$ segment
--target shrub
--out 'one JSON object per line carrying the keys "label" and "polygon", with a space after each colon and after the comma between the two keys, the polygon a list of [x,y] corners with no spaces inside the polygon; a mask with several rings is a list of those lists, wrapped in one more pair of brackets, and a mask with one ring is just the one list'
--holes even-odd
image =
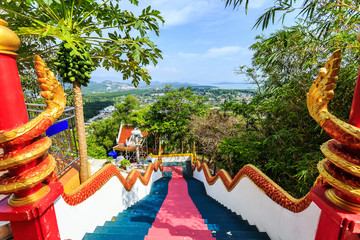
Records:
{"label": "shrub", "polygon": [[120,166],[123,168],[127,168],[125,167],[130,165],[130,161],[126,159],[125,159],[121,161]]}

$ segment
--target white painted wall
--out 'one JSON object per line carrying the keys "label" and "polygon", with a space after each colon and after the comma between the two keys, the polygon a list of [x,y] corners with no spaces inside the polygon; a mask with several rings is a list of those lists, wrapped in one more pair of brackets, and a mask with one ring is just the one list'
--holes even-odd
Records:
{"label": "white painted wall", "polygon": [[209,185],[206,180],[203,170],[199,172],[196,168],[194,172],[194,177],[204,183],[208,195],[215,199],[233,211],[240,215],[251,224],[256,226],[259,231],[266,232],[271,239],[292,240],[310,240],[315,238],[317,228],[321,211],[316,204],[312,202],[308,208],[299,213],[294,213],[284,208],[276,203],[263,192],[247,177],[242,178],[235,188],[229,193],[220,178],[213,185]]}
{"label": "white painted wall", "polygon": [[81,203],[75,206],[69,206],[60,196],[55,203],[55,210],[57,218],[61,239],[81,240],[86,232],[92,233],[97,226],[103,225],[106,221],[110,221],[112,217],[116,215],[143,198],[149,194],[153,182],[161,178],[162,174],[160,170],[156,172],[154,170],[147,186],[143,185],[138,178],[134,186],[130,192],[127,192],[117,177],[112,177],[104,186],[88,199]]}

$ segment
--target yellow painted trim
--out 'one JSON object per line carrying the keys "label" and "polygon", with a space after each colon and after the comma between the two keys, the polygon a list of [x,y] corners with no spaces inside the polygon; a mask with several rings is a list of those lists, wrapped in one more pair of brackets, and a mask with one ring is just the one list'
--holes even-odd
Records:
{"label": "yellow painted trim", "polygon": [[360,213],[360,205],[355,203],[350,202],[340,197],[335,193],[333,188],[326,190],[325,194],[328,199],[336,205],[341,208],[354,213]]}
{"label": "yellow painted trim", "polygon": [[337,179],[327,172],[325,167],[324,165],[327,160],[328,159],[323,159],[325,160],[320,161],[317,166],[321,176],[324,177],[325,181],[335,188],[353,197],[359,198],[360,196],[360,188],[358,187],[352,186],[345,183]]}
{"label": "yellow painted trim", "polygon": [[13,193],[10,198],[8,200],[8,204],[13,207],[17,207],[26,205],[32,203],[33,203],[42,198],[48,193],[50,192],[50,189],[48,185],[45,185],[38,191],[28,196],[21,198],[16,198]]}

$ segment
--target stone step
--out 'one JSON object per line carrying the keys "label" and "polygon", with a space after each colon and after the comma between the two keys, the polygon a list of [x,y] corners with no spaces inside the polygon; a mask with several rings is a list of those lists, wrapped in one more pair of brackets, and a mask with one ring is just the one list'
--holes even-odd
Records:
{"label": "stone step", "polygon": [[113,219],[112,220],[116,222],[121,222],[129,224],[137,222],[141,222],[148,223],[152,224],[155,220],[155,217],[143,216],[121,216],[117,217],[113,217]]}
{"label": "stone step", "polygon": [[83,236],[83,240],[120,240],[118,239],[125,240],[142,240],[144,239],[144,235],[128,235],[128,236],[120,234],[113,234],[95,233],[86,233],[84,237]]}
{"label": "stone step", "polygon": [[232,231],[230,230],[239,231],[258,231],[256,227],[256,226],[251,225],[247,224],[207,224],[209,230],[216,231]]}
{"label": "stone step", "polygon": [[124,225],[122,226],[99,226],[95,229],[94,233],[116,234],[122,234],[127,236],[132,235],[141,235],[143,236],[148,234],[149,228],[147,227],[142,227],[130,225]]}
{"label": "stone step", "polygon": [[134,222],[118,221],[106,221],[103,226],[112,227],[122,227],[126,226],[130,224],[133,226],[140,227],[146,227],[150,228],[152,225],[151,223],[143,222]]}
{"label": "stone step", "polygon": [[161,237],[161,236],[167,239],[167,237],[177,236],[188,237],[192,237],[192,239],[211,239],[212,237],[212,233],[208,230],[196,230],[185,228],[178,228],[174,229],[162,228],[152,227],[149,231],[148,235],[152,237],[158,236]]}
{"label": "stone step", "polygon": [[212,236],[216,238],[217,239],[247,239],[247,240],[251,239],[256,240],[254,239],[263,240],[269,240],[269,238],[266,233],[261,232],[245,231],[212,231]]}
{"label": "stone step", "polygon": [[[166,240],[194,240],[194,238],[182,236],[168,236],[167,235]],[[147,236],[146,235],[145,240],[165,240],[164,237],[158,236]]]}

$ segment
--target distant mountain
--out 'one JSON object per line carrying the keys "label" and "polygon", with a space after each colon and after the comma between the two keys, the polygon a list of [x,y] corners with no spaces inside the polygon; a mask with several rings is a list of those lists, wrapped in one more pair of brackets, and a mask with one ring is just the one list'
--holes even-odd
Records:
{"label": "distant mountain", "polygon": [[219,82],[213,83],[217,85],[234,84],[250,84],[246,82],[233,82],[221,81],[223,82]]}
{"label": "distant mountain", "polygon": [[[135,87],[131,84],[113,81],[109,80],[106,80],[102,82],[98,82],[92,81],[90,82],[87,87],[83,87],[82,89],[83,93],[96,93],[113,92],[125,90],[135,89]],[[137,88],[138,89],[164,88],[165,88],[166,84],[172,86],[172,88],[176,89],[182,87],[194,87],[215,88],[212,86],[206,86],[195,84],[185,83],[175,82],[171,82],[165,83],[156,81],[152,81],[150,85],[148,85],[144,82],[140,82]]]}
{"label": "distant mountain", "polygon": [[147,85],[146,83],[142,82],[139,84],[139,87],[150,87],[150,88],[154,87],[158,87],[162,88],[166,86],[164,85],[171,85],[172,87],[172,88],[189,87],[198,87],[201,85],[189,83],[185,82],[186,83],[180,82],[165,82],[153,81],[149,84],[151,85]]}
{"label": "distant mountain", "polygon": [[124,88],[126,88],[130,87],[129,84],[123,83],[115,82],[108,80],[107,80],[100,83],[91,81],[88,85],[87,87],[83,87],[82,90],[83,93],[96,93],[109,92],[118,91]]}

